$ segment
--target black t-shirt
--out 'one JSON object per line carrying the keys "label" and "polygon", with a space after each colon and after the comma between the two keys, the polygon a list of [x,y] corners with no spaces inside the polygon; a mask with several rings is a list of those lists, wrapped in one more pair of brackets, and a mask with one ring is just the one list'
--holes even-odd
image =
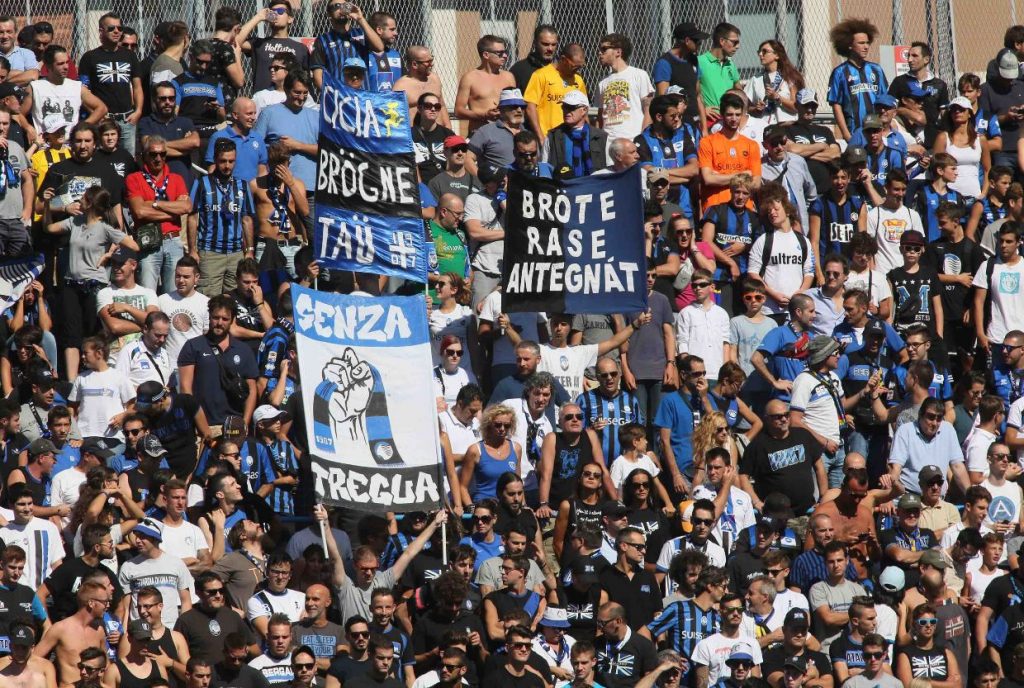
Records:
{"label": "black t-shirt", "polygon": [[496,517],[495,528],[495,532],[500,533],[506,532],[510,525],[515,524],[524,530],[531,542],[540,528],[538,522],[532,510],[525,507],[517,514],[513,514],[504,504],[499,504],[499,509]]}
{"label": "black t-shirt", "polygon": [[655,575],[641,568],[635,571],[631,580],[615,566],[608,566],[598,574],[598,584],[607,594],[609,600],[623,605],[626,611],[627,624],[635,631],[652,620],[662,609],[662,597]]}
{"label": "black t-shirt", "polygon": [[200,408],[200,404],[192,394],[178,393],[172,397],[171,406],[152,423],[151,433],[159,439],[168,453],[166,458],[169,466],[176,476],[183,478],[191,474],[196,465],[196,433],[195,418]]}
{"label": "black t-shirt", "polygon": [[[545,688],[545,682],[539,677],[527,669],[523,676],[514,676],[506,670],[503,663],[497,668],[484,674],[484,681],[488,688]],[[532,660],[529,664],[533,666]],[[536,655],[532,654],[531,659]],[[487,663],[490,664],[490,658]]]}
{"label": "black t-shirt", "polygon": [[237,668],[217,663],[212,668],[210,688],[270,688],[270,684],[261,672],[244,664]]}
{"label": "black t-shirt", "polygon": [[[528,670],[523,677],[513,677],[505,668],[509,660],[504,650],[491,654],[483,665],[483,678],[488,688],[492,685],[492,680],[507,681],[500,685],[515,686],[542,685],[541,679]],[[553,679],[548,662],[541,656],[532,650],[527,661],[527,665],[539,673],[547,684],[553,684]]]}
{"label": "black t-shirt", "polygon": [[939,541],[931,530],[923,528],[918,529],[916,539],[906,535],[898,527],[879,531],[879,542],[883,551],[883,566],[895,565],[904,570],[906,581],[905,589],[915,586],[920,578],[920,574],[916,566],[901,564],[890,558],[886,551],[890,545],[897,545],[904,549],[910,550],[912,545],[914,551],[921,551],[939,546]]}
{"label": "black t-shirt", "polygon": [[[779,643],[763,652],[762,675],[765,679],[773,673],[782,671],[786,659],[793,655],[783,644]],[[832,674],[832,663],[824,653],[805,649],[801,656],[805,658],[808,664],[808,668],[814,667],[817,671],[819,676],[827,676]]]}
{"label": "black t-shirt", "polygon": [[11,472],[19,467],[19,454],[26,449],[30,443],[24,435],[19,432],[9,437],[6,442],[0,445],[0,482],[0,492],[3,496],[2,504],[7,506],[7,492],[6,487],[8,478]]}
{"label": "black t-shirt", "polygon": [[740,473],[747,475],[755,480],[755,490],[762,500],[771,492],[780,492],[789,495],[794,513],[802,514],[814,506],[816,481],[813,464],[821,458],[822,447],[807,430],[800,428],[791,428],[786,439],[776,439],[766,432],[761,432],[751,443],[740,460]]}
{"label": "black t-shirt", "polygon": [[938,130],[941,109],[949,104],[949,96],[947,84],[941,79],[937,77],[920,81],[909,74],[901,74],[893,79],[889,86],[888,93],[898,100],[910,95],[910,83],[915,82],[927,92],[922,104],[926,119],[924,146],[931,149]]}
{"label": "black t-shirt", "polygon": [[982,606],[987,607],[993,610],[992,619],[998,618],[1008,606],[1014,604],[1019,605],[1024,599],[1024,583],[1017,579],[1013,573],[1009,573],[999,576],[991,581],[985,591],[982,601]]}
{"label": "black t-shirt", "polygon": [[745,594],[751,578],[764,572],[765,568],[761,557],[748,550],[736,553],[729,558],[726,568],[730,576],[730,591],[741,594]]}
{"label": "black t-shirt", "polygon": [[420,173],[422,183],[427,184],[445,168],[446,162],[443,142],[448,136],[452,136],[454,132],[446,127],[439,125],[430,131],[426,131],[419,127],[414,127],[412,131],[412,137],[417,166]]}
{"label": "black t-shirt", "polygon": [[295,39],[268,37],[264,38],[250,38],[252,62],[253,67],[252,86],[253,92],[270,88],[272,83],[269,69],[274,55],[278,53],[288,53],[292,55],[303,71],[308,71],[309,52],[303,44]]}
{"label": "black t-shirt", "polygon": [[[952,275],[967,274],[974,275],[986,257],[984,252],[976,243],[965,237],[959,242],[955,243],[945,239],[939,239],[930,243],[924,252],[923,262],[940,274]],[[962,322],[963,313],[969,306],[971,288],[956,284],[942,284],[942,302],[944,319],[948,322]]]}
{"label": "black t-shirt", "polygon": [[114,592],[110,608],[116,608],[122,596],[121,587],[117,582],[117,577],[105,566],[101,564],[95,567],[88,564],[78,557],[66,559],[43,581],[50,593],[51,602],[49,612],[50,620],[55,623],[74,614],[78,610],[77,597],[77,592],[83,579],[94,571],[101,571],[105,574],[112,585]]}
{"label": "black t-shirt", "polygon": [[905,267],[893,268],[886,276],[892,288],[894,302],[893,307],[894,326],[902,333],[910,325],[921,323],[927,325],[931,331],[935,330],[935,313],[930,299],[938,294],[941,298],[943,290],[934,269],[921,264],[916,272],[910,274]]}
{"label": "black t-shirt", "polygon": [[446,568],[442,558],[437,554],[428,550],[424,550],[412,560],[400,579],[400,586],[404,589],[415,589],[436,579]]}
{"label": "black t-shirt", "polygon": [[132,81],[135,77],[141,79],[142,73],[138,58],[132,51],[120,48],[112,51],[99,47],[85,52],[78,64],[80,79],[91,92],[105,104],[111,114],[123,114],[134,110],[132,95],[133,86]]}
{"label": "black t-shirt", "polygon": [[565,631],[577,641],[587,641],[593,643],[596,635],[596,616],[600,601],[601,588],[597,585],[590,585],[586,591],[580,591],[573,585],[563,586],[561,583],[557,589],[558,601],[558,606],[565,609],[570,627]]}
{"label": "black t-shirt", "polygon": [[[418,655],[425,654],[433,648],[440,646],[441,640],[445,633],[451,630],[457,630],[471,635],[474,631],[479,634],[482,642],[486,642],[487,634],[482,620],[478,615],[463,610],[454,621],[446,621],[440,620],[432,613],[427,613],[419,617],[414,625],[411,639],[414,653]],[[432,669],[438,668],[439,661],[437,657],[433,657],[424,662],[417,663],[417,673],[421,674]],[[471,647],[470,654],[475,654]]]}
{"label": "black t-shirt", "polygon": [[121,147],[117,147],[113,152],[107,152],[101,149],[97,148],[95,158],[108,163],[113,167],[115,171],[123,180],[130,174],[138,170],[138,165],[134,157]]}
{"label": "black t-shirt", "polygon": [[948,678],[950,670],[944,645],[937,640],[932,648],[927,650],[920,648],[913,644],[897,647],[894,656],[894,667],[898,660],[899,655],[905,655],[908,659],[910,665],[912,678],[917,678],[932,681],[941,681]]}
{"label": "black t-shirt", "polygon": [[237,632],[245,636],[247,645],[258,642],[249,627],[240,616],[228,607],[223,607],[211,616],[197,606],[179,616],[174,629],[182,634],[188,645],[190,656],[199,657],[215,663],[223,660],[223,652],[224,638],[230,633]]}
{"label": "black t-shirt", "polygon": [[338,654],[331,662],[327,672],[331,676],[335,678],[344,686],[356,678],[364,675],[371,670],[371,662],[368,656],[365,660],[356,660],[346,654]]}
{"label": "black t-shirt", "polygon": [[[824,143],[830,145],[837,143],[833,133],[829,128],[815,124],[806,124],[795,122],[787,126],[786,130],[790,139],[796,143],[806,145]],[[809,157],[804,157],[819,195],[827,193],[831,187],[831,182],[828,164]]]}
{"label": "black t-shirt", "polygon": [[72,157],[58,162],[49,168],[40,192],[52,187],[59,195],[67,191],[73,202],[77,201],[90,186],[100,186],[110,193],[112,203],[121,204],[123,197],[124,181],[111,164],[94,156],[89,162],[79,162]]}
{"label": "black t-shirt", "polygon": [[[1006,83],[998,83],[990,79],[983,84],[978,102],[978,108],[990,115],[1002,116],[1007,114],[1011,107],[1024,105],[1024,82],[1019,79],[1014,79]],[[1009,118],[1005,123],[1000,120],[1000,127],[1002,134],[1002,151],[1006,153],[1016,153],[1021,127],[1019,122]]]}
{"label": "black t-shirt", "polygon": [[[226,110],[230,112],[231,105],[238,92],[237,88],[231,83],[227,76],[227,68],[234,64],[237,60],[234,50],[231,45],[219,38],[210,38],[213,52],[212,61],[207,70],[207,74],[221,85],[224,94]],[[267,68],[269,71],[269,62]]]}
{"label": "black t-shirt", "polygon": [[862,643],[854,641],[847,633],[842,633],[840,637],[834,640],[830,646],[829,651],[829,658],[833,663],[838,662],[842,662],[846,664],[849,669],[862,669],[866,666],[863,654],[863,647]]}
{"label": "black t-shirt", "polygon": [[650,640],[634,632],[620,648],[603,641],[597,645],[597,654],[596,675],[599,683],[607,688],[632,688],[645,675],[654,669],[658,664],[656,648]]}

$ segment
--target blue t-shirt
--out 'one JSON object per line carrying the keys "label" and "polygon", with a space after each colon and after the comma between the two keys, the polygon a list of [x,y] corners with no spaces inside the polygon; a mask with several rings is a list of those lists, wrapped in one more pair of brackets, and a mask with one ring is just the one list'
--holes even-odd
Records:
{"label": "blue t-shirt", "polygon": [[[669,429],[671,446],[677,466],[681,472],[687,475],[692,475],[693,457],[692,436],[694,428],[697,422],[691,406],[680,392],[663,395],[654,420],[654,426]],[[700,406],[696,415],[700,416]]]}
{"label": "blue t-shirt", "polygon": [[214,133],[210,138],[205,155],[205,164],[212,164],[214,160],[214,153],[216,141],[226,139],[233,141],[236,145],[236,163],[233,176],[248,182],[256,179],[258,175],[258,164],[268,165],[268,159],[266,145],[262,139],[251,132],[248,136],[238,134],[231,125]]}
{"label": "blue t-shirt", "polygon": [[[262,110],[251,135],[262,140],[268,145],[284,136],[288,136],[302,143],[318,144],[320,111],[303,107],[297,112],[292,111],[286,104],[278,103]],[[316,161],[315,156],[300,152],[293,152],[291,159],[291,172],[311,191],[316,188]]]}
{"label": "blue t-shirt", "polygon": [[[793,381],[802,372],[806,369],[806,346],[797,347],[797,342],[801,341],[802,335],[798,335],[789,324],[778,327],[766,334],[757,349],[768,359],[767,364],[768,369],[776,379]],[[773,389],[773,397],[789,401],[790,394]]]}

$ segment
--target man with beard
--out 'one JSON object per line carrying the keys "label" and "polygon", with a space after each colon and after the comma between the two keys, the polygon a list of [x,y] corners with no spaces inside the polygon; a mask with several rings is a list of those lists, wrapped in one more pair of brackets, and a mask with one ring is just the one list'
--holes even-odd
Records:
{"label": "man with beard", "polygon": [[[113,213],[121,227],[122,223],[122,189],[125,185],[111,164],[98,161],[95,156],[99,138],[97,130],[94,125],[83,122],[73,127],[68,138],[72,156],[55,164],[49,168],[43,183],[36,196],[35,211],[41,214],[46,204],[50,206],[52,220],[57,221],[72,215],[81,214],[82,210],[79,200],[86,189],[92,186],[101,186],[110,193]],[[54,189],[54,195],[48,201],[44,193],[48,189]]]}
{"label": "man with beard", "polygon": [[[74,614],[77,608],[77,604],[75,592],[88,575],[98,571],[104,574],[116,591],[116,577],[102,562],[115,556],[113,540],[108,526],[98,523],[93,523],[82,527],[81,541],[84,552],[80,557],[67,558],[50,574],[37,591],[42,605],[49,605],[51,621],[57,622]],[[14,553],[14,547],[8,547],[3,557],[4,562]],[[113,602],[115,608],[119,600],[119,595],[114,595]],[[4,564],[5,571],[8,565]]]}
{"label": "man with beard", "polygon": [[370,670],[369,642],[370,634],[368,621],[360,616],[356,615],[348,619],[345,623],[345,632],[347,652],[338,652],[330,663],[325,681],[325,688],[340,688],[351,679],[364,674]]}
{"label": "man with beard", "polygon": [[[522,397],[526,383],[537,371],[541,361],[540,347],[536,342],[526,339],[521,339],[515,346],[514,351],[516,371],[511,375],[504,377],[495,385],[490,398],[492,403],[505,399],[517,399]],[[553,388],[552,403],[545,408],[545,413],[550,421],[554,421],[554,411],[570,400],[565,388],[555,379]],[[517,326],[514,321],[512,326]]]}
{"label": "man with beard", "polygon": [[[176,89],[172,81],[161,81],[152,86],[152,112],[139,121],[139,143],[153,136],[158,136],[164,139],[167,147],[165,161],[171,172],[180,176],[186,186],[185,194],[194,177],[191,167],[193,153],[198,150],[200,145],[200,137],[192,120],[186,116],[178,114],[176,107]],[[172,221],[176,219],[170,211],[159,219],[146,221]],[[170,199],[178,199],[176,194]]]}
{"label": "man with beard", "polygon": [[427,613],[419,617],[413,629],[411,640],[418,670],[422,672],[438,668],[441,654],[441,640],[446,632],[453,630],[465,632],[469,638],[468,654],[480,665],[489,654],[484,644],[486,632],[480,616],[465,609],[468,583],[457,571],[446,571],[434,582],[432,593],[434,604]]}
{"label": "man with beard", "polygon": [[216,663],[223,661],[230,652],[229,642],[221,643],[219,639],[223,636],[226,640],[236,633],[241,639],[243,647],[248,647],[253,654],[258,654],[259,648],[257,640],[243,620],[227,603],[225,593],[226,585],[216,572],[208,571],[199,575],[194,582],[199,601],[191,609],[180,616],[175,625],[175,631],[183,636],[190,656]]}
{"label": "man with beard", "polygon": [[170,318],[165,314],[159,311],[147,313],[142,328],[142,336],[130,344],[122,348],[118,356],[114,367],[128,378],[134,388],[148,380],[164,382],[170,378],[173,365],[166,346],[170,330]]}
{"label": "man with beard", "polygon": [[515,63],[509,70],[514,78],[516,88],[521,91],[525,91],[534,72],[551,63],[557,51],[559,36],[556,28],[550,24],[540,24],[534,29],[533,40],[533,49],[525,58]]}
{"label": "man with beard", "polygon": [[[180,391],[189,394],[193,393],[206,414],[213,436],[219,435],[225,416],[231,413],[241,415],[246,424],[250,423],[257,399],[255,380],[258,374],[256,363],[251,347],[229,335],[229,331],[235,317],[235,304],[230,297],[222,295],[211,298],[209,305],[210,328],[206,335],[189,340],[183,347],[178,359]],[[244,381],[247,391],[243,400],[237,393],[229,398],[221,383],[221,368]]]}
{"label": "man with beard", "polygon": [[344,648],[343,628],[327,619],[327,612],[331,602],[331,595],[326,586],[317,583],[309,586],[306,591],[304,605],[304,618],[292,625],[292,641],[295,646],[308,646],[314,653],[318,670],[322,672],[329,668],[332,658]]}
{"label": "man with beard", "polygon": [[96,581],[85,581],[77,591],[78,610],[71,616],[51,626],[43,635],[33,651],[34,656],[46,658],[52,651],[56,653],[58,676],[62,684],[72,683],[72,679],[80,675],[77,666],[81,652],[87,648],[106,648],[107,635],[103,620],[111,601],[111,593],[107,584]]}
{"label": "man with beard", "polygon": [[249,653],[258,654],[258,645],[252,646],[247,645],[247,639],[243,632],[226,633],[221,649],[224,658],[213,664],[210,688],[225,688],[229,685],[233,688],[269,688],[269,683],[261,672],[247,665]]}
{"label": "man with beard", "polygon": [[149,379],[138,386],[136,398],[136,410],[148,418],[151,432],[161,443],[167,451],[167,463],[177,478],[188,479],[196,463],[196,437],[206,440],[212,435],[203,409],[195,397],[186,393],[173,394],[161,383]]}
{"label": "man with beard", "polygon": [[121,618],[137,617],[137,608],[140,591],[147,586],[159,584],[164,591],[164,607],[162,617],[165,624],[172,625],[177,621],[179,614],[188,611],[192,606],[190,588],[193,583],[193,577],[180,559],[161,550],[163,525],[152,518],[146,518],[133,528],[137,555],[122,565],[118,580],[125,595],[120,604],[119,614]]}
{"label": "man with beard", "polygon": [[[216,531],[227,531],[226,539],[231,551],[223,556],[224,544],[215,537],[213,554],[215,562],[212,571],[221,576],[227,587],[227,602],[236,608],[243,609],[256,590],[266,579],[267,558],[264,552],[273,549],[273,543],[265,534],[261,524],[250,520],[240,506],[243,499],[242,491],[236,479],[228,474],[215,477],[208,493],[214,495],[219,507],[212,511],[210,521],[202,521],[206,528]],[[229,527],[220,521],[229,509],[231,513],[226,517],[235,523]]]}
{"label": "man with beard", "polygon": [[[657,656],[655,648],[644,628],[637,634],[632,630],[626,620],[627,613],[623,606],[615,602],[607,602],[601,606],[598,613],[597,624],[603,631],[603,641],[597,645],[597,674],[602,685],[612,688],[630,688],[636,685],[641,677],[657,667]],[[699,638],[695,638],[691,650]]]}

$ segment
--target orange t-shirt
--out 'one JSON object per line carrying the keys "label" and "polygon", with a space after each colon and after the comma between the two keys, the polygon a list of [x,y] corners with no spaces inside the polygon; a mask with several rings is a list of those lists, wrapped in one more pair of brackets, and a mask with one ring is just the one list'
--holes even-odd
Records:
{"label": "orange t-shirt", "polygon": [[[703,136],[698,149],[698,159],[700,168],[709,167],[717,174],[734,174],[745,171],[756,177],[761,175],[760,149],[758,143],[739,133],[735,139],[730,139],[720,132]],[[706,211],[711,206],[729,202],[732,194],[728,186],[711,186],[704,184],[701,191],[702,210]],[[753,208],[752,201],[747,206]]]}

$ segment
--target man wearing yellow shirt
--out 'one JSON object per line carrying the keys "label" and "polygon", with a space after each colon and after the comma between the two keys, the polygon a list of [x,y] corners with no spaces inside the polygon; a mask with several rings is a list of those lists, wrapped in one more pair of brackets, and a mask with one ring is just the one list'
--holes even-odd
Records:
{"label": "man wearing yellow shirt", "polygon": [[562,99],[567,91],[576,90],[587,93],[585,84],[579,73],[585,63],[585,54],[582,46],[577,43],[570,43],[561,49],[558,60],[536,71],[531,77],[524,96],[527,103],[527,118],[531,128],[542,139],[546,136],[547,132],[564,123],[561,105]]}

